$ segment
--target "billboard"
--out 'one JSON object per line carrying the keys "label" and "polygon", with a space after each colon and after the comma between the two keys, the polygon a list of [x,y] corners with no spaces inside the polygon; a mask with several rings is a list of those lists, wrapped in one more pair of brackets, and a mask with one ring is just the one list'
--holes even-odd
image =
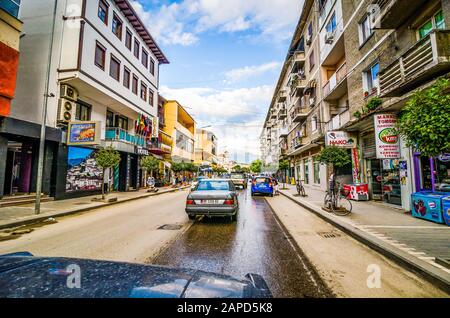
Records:
{"label": "billboard", "polygon": [[67,162],[68,166],[66,182],[66,192],[70,192],[94,190],[101,190],[101,186],[103,181],[103,175],[102,168],[97,165],[94,156],[97,149],[69,146],[68,149],[68,160]]}
{"label": "billboard", "polygon": [[342,131],[331,131],[326,133],[325,141],[327,146],[335,146],[343,148],[355,148],[356,146],[356,138],[352,137],[349,133]]}
{"label": "billboard", "polygon": [[385,114],[375,114],[374,117],[375,139],[376,143],[376,157],[379,159],[396,159],[400,158],[400,149],[399,140],[400,138],[396,127],[397,123],[397,116],[394,114],[383,113]]}
{"label": "billboard", "polygon": [[82,122],[70,122],[68,128],[68,138],[67,145],[96,145],[100,143],[100,122],[90,121],[86,121]]}

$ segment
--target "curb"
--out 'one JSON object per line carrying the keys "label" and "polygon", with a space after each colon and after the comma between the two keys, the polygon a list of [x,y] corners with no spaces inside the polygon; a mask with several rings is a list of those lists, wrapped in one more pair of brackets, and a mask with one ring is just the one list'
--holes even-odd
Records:
{"label": "curb", "polygon": [[126,198],[112,202],[101,204],[95,206],[87,207],[71,210],[66,211],[58,212],[51,214],[32,216],[25,219],[12,221],[3,223],[0,224],[0,230],[3,229],[38,223],[52,217],[60,217],[75,214],[81,213],[94,210],[101,208],[132,201],[150,197],[178,191],[183,190],[191,186],[183,186],[185,187],[175,188],[169,189],[165,191],[153,193],[146,193],[140,196],[128,198]]}
{"label": "curb", "polygon": [[324,220],[365,245],[394,261],[403,267],[418,274],[450,295],[450,274],[448,277],[443,276],[439,270],[430,264],[420,260],[415,260],[408,254],[391,246],[383,241],[354,227],[347,223],[342,221],[337,217],[333,215],[327,215],[318,208],[308,203],[298,201],[289,195],[280,191],[279,193],[302,207],[315,214]]}

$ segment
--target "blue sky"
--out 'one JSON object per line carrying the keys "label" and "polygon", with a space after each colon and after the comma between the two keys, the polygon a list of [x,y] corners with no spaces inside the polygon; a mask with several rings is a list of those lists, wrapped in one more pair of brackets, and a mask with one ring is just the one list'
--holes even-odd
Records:
{"label": "blue sky", "polygon": [[302,0],[181,0],[177,1],[157,0],[130,0],[171,63],[167,65],[162,65],[160,71],[160,92],[165,98],[178,100],[195,118],[199,127],[211,125],[208,129],[214,132],[219,140],[219,151],[229,150],[230,154],[238,153],[238,161],[243,162],[247,151],[250,155],[250,161],[259,154],[259,135],[288,46],[300,14]]}

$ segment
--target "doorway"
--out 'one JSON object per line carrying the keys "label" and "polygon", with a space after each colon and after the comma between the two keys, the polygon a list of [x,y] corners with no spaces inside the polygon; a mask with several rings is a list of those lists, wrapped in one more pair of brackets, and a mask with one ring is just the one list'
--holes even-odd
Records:
{"label": "doorway", "polygon": [[27,143],[8,141],[5,175],[4,191],[4,195],[28,194],[30,192],[30,188],[32,173],[33,158],[32,145]]}

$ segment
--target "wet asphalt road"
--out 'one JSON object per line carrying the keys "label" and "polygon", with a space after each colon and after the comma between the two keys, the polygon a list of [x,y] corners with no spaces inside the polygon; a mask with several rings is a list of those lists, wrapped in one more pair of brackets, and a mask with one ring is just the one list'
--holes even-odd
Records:
{"label": "wet asphalt road", "polygon": [[154,259],[152,263],[177,267],[184,267],[226,274],[239,278],[243,277],[248,273],[256,273],[263,276],[272,292],[274,297],[328,297],[332,296],[301,251],[295,249],[275,218],[270,208],[263,197],[251,197],[249,190],[241,190],[239,195],[240,207],[237,222],[231,223],[228,218],[206,219],[198,220],[178,239]]}

